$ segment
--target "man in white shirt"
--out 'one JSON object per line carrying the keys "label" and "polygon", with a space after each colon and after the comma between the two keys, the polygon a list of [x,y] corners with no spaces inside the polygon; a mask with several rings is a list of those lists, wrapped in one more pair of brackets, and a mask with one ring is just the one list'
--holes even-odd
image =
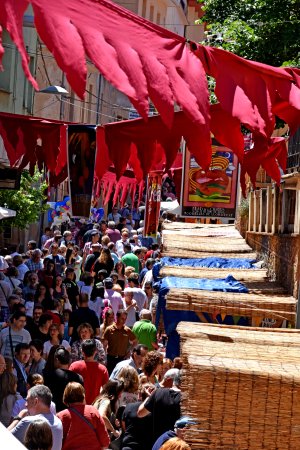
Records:
{"label": "man in white shirt", "polygon": [[125,253],[124,249],[124,245],[129,243],[129,233],[126,231],[124,231],[121,236],[121,239],[116,242],[116,251],[119,258],[121,258],[124,254]]}
{"label": "man in white shirt", "polygon": [[61,450],[62,447],[63,431],[62,423],[58,417],[51,413],[50,408],[52,399],[52,395],[50,389],[43,385],[38,385],[31,388],[28,392],[26,400],[27,411],[26,409],[20,412],[19,416],[15,417],[12,423],[8,428],[19,441],[23,443],[28,426],[33,422],[37,420],[43,420],[49,424],[51,428],[53,439],[53,443],[52,450]]}

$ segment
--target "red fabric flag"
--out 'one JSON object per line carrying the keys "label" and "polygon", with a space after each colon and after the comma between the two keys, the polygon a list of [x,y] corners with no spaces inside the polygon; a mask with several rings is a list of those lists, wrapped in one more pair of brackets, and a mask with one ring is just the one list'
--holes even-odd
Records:
{"label": "red fabric flag", "polygon": [[191,121],[208,127],[209,112],[208,93],[204,70],[200,60],[193,55],[185,45],[185,39],[107,0],[27,0],[5,0],[0,12],[0,23],[9,31],[21,54],[26,73],[29,78],[28,62],[22,35],[22,18],[28,3],[32,5],[36,29],[43,41],[55,58],[60,68],[64,71],[73,90],[83,99],[87,73],[86,64],[86,55],[90,58],[102,74],[118,89],[126,94],[143,118],[147,120],[150,97],[166,123],[171,126],[173,118],[175,102],[180,105]]}

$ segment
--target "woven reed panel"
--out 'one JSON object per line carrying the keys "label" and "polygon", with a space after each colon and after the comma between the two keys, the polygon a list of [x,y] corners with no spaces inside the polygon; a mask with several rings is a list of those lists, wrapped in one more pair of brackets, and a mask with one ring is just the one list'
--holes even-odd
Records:
{"label": "woven reed panel", "polygon": [[220,314],[251,317],[265,317],[274,319],[287,320],[294,324],[296,317],[296,299],[290,296],[269,295],[245,293],[217,292],[212,291],[185,289],[178,289],[172,288],[166,296],[167,302],[166,307],[170,310],[182,310],[198,312],[205,312],[213,314]]}
{"label": "woven reed panel", "polygon": [[260,281],[266,280],[267,276],[267,269],[251,269],[213,268],[200,267],[174,266],[163,266],[160,272],[160,276],[172,276],[188,278],[206,278],[210,279],[225,278],[229,274],[233,276],[236,280],[243,281],[243,280]]}
{"label": "woven reed panel", "polygon": [[236,253],[214,251],[212,249],[205,251],[201,251],[193,249],[185,249],[174,247],[170,247],[166,248],[163,246],[162,256],[166,256],[184,258],[205,258],[210,257],[231,258],[243,258],[257,260],[257,255],[253,252]]}
{"label": "woven reed panel", "polygon": [[213,252],[215,251],[219,253],[242,253],[252,252],[251,248],[245,241],[241,241],[234,239],[223,239],[215,237],[210,239],[200,237],[196,238],[189,236],[182,236],[184,235],[177,236],[167,235],[163,235],[163,248],[169,251],[172,249],[189,250],[204,252]]}
{"label": "woven reed panel", "polygon": [[[300,334],[291,332],[267,330],[263,332],[250,328],[214,326],[188,323],[179,323],[177,328],[181,341],[181,353],[185,368],[182,386],[183,397],[182,402],[182,413],[190,415],[198,420],[199,424],[187,431],[187,439],[193,449],[258,450],[262,449],[275,450],[295,450],[300,448]],[[291,336],[296,346],[284,349],[279,344],[281,335],[288,340]]]}

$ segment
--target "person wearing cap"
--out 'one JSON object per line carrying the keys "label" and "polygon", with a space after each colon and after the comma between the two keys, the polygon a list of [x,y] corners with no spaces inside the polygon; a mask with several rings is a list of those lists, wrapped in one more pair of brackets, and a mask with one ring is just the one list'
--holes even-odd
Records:
{"label": "person wearing cap", "polygon": [[90,234],[91,238],[91,241],[87,242],[86,243],[83,250],[83,266],[84,264],[86,259],[88,255],[92,253],[92,245],[98,243],[100,238],[100,234],[99,230],[95,229],[93,229]]}
{"label": "person wearing cap", "polygon": [[113,290],[113,281],[111,277],[104,279],[104,285],[105,289],[104,298],[108,300],[109,304],[113,311],[116,319],[116,317],[118,310],[123,309],[123,303],[121,294]]}
{"label": "person wearing cap", "polygon": [[183,416],[175,422],[174,429],[174,431],[170,430],[161,435],[154,444],[152,448],[152,450],[160,450],[164,443],[171,439],[175,437],[177,437],[183,440],[184,440],[185,431],[188,426],[192,425],[197,424],[197,421],[187,416]]}
{"label": "person wearing cap", "polygon": [[144,345],[148,347],[149,351],[158,349],[157,338],[157,330],[155,326],[151,321],[152,319],[152,315],[150,311],[146,309],[142,309],[140,312],[140,320],[134,323],[132,330],[136,337],[139,343]]}

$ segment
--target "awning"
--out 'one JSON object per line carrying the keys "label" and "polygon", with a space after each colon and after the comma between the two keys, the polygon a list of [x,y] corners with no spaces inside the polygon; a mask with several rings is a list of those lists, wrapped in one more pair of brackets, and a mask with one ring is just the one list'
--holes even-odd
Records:
{"label": "awning", "polygon": [[16,215],[16,211],[2,207],[0,207],[0,220],[5,219],[6,219],[17,216]]}

